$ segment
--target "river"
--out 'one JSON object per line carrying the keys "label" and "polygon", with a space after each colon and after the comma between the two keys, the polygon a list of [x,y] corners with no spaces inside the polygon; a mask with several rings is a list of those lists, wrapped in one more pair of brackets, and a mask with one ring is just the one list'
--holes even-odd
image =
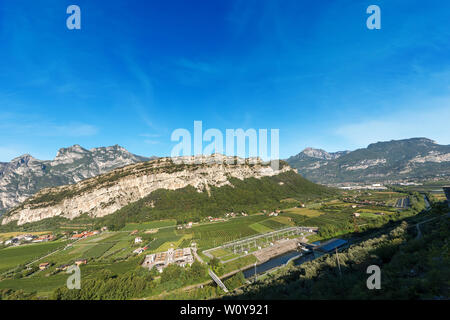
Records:
{"label": "river", "polygon": [[299,258],[294,260],[294,265],[298,265],[303,263],[314,259],[314,255],[311,253],[306,253],[302,251],[290,251],[278,256],[273,258],[261,264],[257,265],[255,271],[255,267],[252,267],[243,271],[244,276],[246,279],[254,277],[256,271],[256,275],[262,274],[270,270],[280,266],[284,265],[291,259],[297,256],[301,255]]}

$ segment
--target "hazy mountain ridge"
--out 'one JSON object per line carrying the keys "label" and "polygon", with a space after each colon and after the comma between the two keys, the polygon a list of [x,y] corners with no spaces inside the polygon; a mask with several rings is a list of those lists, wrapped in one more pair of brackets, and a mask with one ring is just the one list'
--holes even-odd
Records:
{"label": "hazy mountain ridge", "polygon": [[98,175],[123,166],[149,160],[156,157],[149,158],[138,156],[130,153],[123,148],[117,145],[109,147],[104,147],[94,148],[90,150],[85,149],[78,145],[67,148],[61,148],[58,152],[54,160],[39,160],[28,154],[15,158],[10,163],[0,163],[0,213],[19,204],[40,190],[46,188],[75,183]]}
{"label": "hazy mountain ridge", "polygon": [[389,182],[407,179],[416,180],[436,178],[440,176],[444,177],[450,175],[450,145],[439,145],[435,141],[425,138],[413,138],[401,140],[394,140],[370,144],[367,148],[358,149],[354,151],[341,153],[337,158],[323,157],[312,157],[310,152],[303,152],[286,160],[291,166],[298,169],[303,176],[315,182],[329,184],[349,182]]}

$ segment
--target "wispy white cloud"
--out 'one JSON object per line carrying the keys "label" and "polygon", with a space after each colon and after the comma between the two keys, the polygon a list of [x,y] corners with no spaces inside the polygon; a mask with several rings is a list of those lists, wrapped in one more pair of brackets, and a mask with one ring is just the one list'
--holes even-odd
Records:
{"label": "wispy white cloud", "polygon": [[153,140],[148,139],[144,140],[144,143],[151,145],[159,144],[160,142],[156,140]]}
{"label": "wispy white cloud", "polygon": [[55,130],[58,135],[65,135],[73,137],[75,137],[92,136],[97,134],[99,130],[96,126],[91,125],[87,124],[67,124],[69,125],[55,126]]}
{"label": "wispy white cloud", "polygon": [[0,115],[0,134],[3,132],[10,134],[23,134],[27,135],[51,137],[55,136],[60,137],[83,137],[96,135],[100,130],[95,126],[90,124],[74,122],[66,123],[57,123],[44,119],[37,115],[28,115],[9,113],[4,113]]}
{"label": "wispy white cloud", "polygon": [[145,133],[138,135],[142,137],[152,138],[156,138],[162,136],[159,134],[152,134]]}

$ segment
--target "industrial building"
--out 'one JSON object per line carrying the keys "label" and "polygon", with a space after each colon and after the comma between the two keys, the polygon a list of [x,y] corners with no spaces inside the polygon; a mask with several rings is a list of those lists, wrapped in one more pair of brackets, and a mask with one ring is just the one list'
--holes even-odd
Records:
{"label": "industrial building", "polygon": [[339,239],[332,239],[327,241],[317,245],[317,246],[313,247],[314,257],[319,257],[325,254],[332,253],[333,251],[342,249],[348,246],[348,242],[347,240]]}
{"label": "industrial building", "polygon": [[175,250],[171,248],[168,251],[147,255],[142,265],[144,267],[151,269],[154,267],[160,272],[162,272],[164,268],[169,265],[174,263],[184,268],[187,264],[191,265],[194,261],[194,259],[190,248],[177,249]]}

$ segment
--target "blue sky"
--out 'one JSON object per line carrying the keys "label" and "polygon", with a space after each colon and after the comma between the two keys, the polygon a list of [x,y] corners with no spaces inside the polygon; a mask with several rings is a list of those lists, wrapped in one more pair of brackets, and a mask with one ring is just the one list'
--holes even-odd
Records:
{"label": "blue sky", "polygon": [[[296,0],[289,1],[235,0],[148,1],[130,0],[116,1],[54,0],[0,2],[0,161],[7,161],[26,152],[40,159],[52,159],[59,148],[79,144],[87,148],[119,144],[138,155],[169,155],[175,143],[170,141],[170,134],[177,128],[193,129],[193,120],[202,120],[204,128],[233,129],[280,129],[280,156],[285,158],[311,146],[333,151],[363,147],[375,141],[424,136],[443,144],[450,144],[450,27],[450,2],[438,0],[418,1],[414,0],[326,1]],[[372,4],[381,6],[382,30],[368,30],[366,8]],[[68,30],[66,9],[71,3],[81,7],[81,30]]]}

